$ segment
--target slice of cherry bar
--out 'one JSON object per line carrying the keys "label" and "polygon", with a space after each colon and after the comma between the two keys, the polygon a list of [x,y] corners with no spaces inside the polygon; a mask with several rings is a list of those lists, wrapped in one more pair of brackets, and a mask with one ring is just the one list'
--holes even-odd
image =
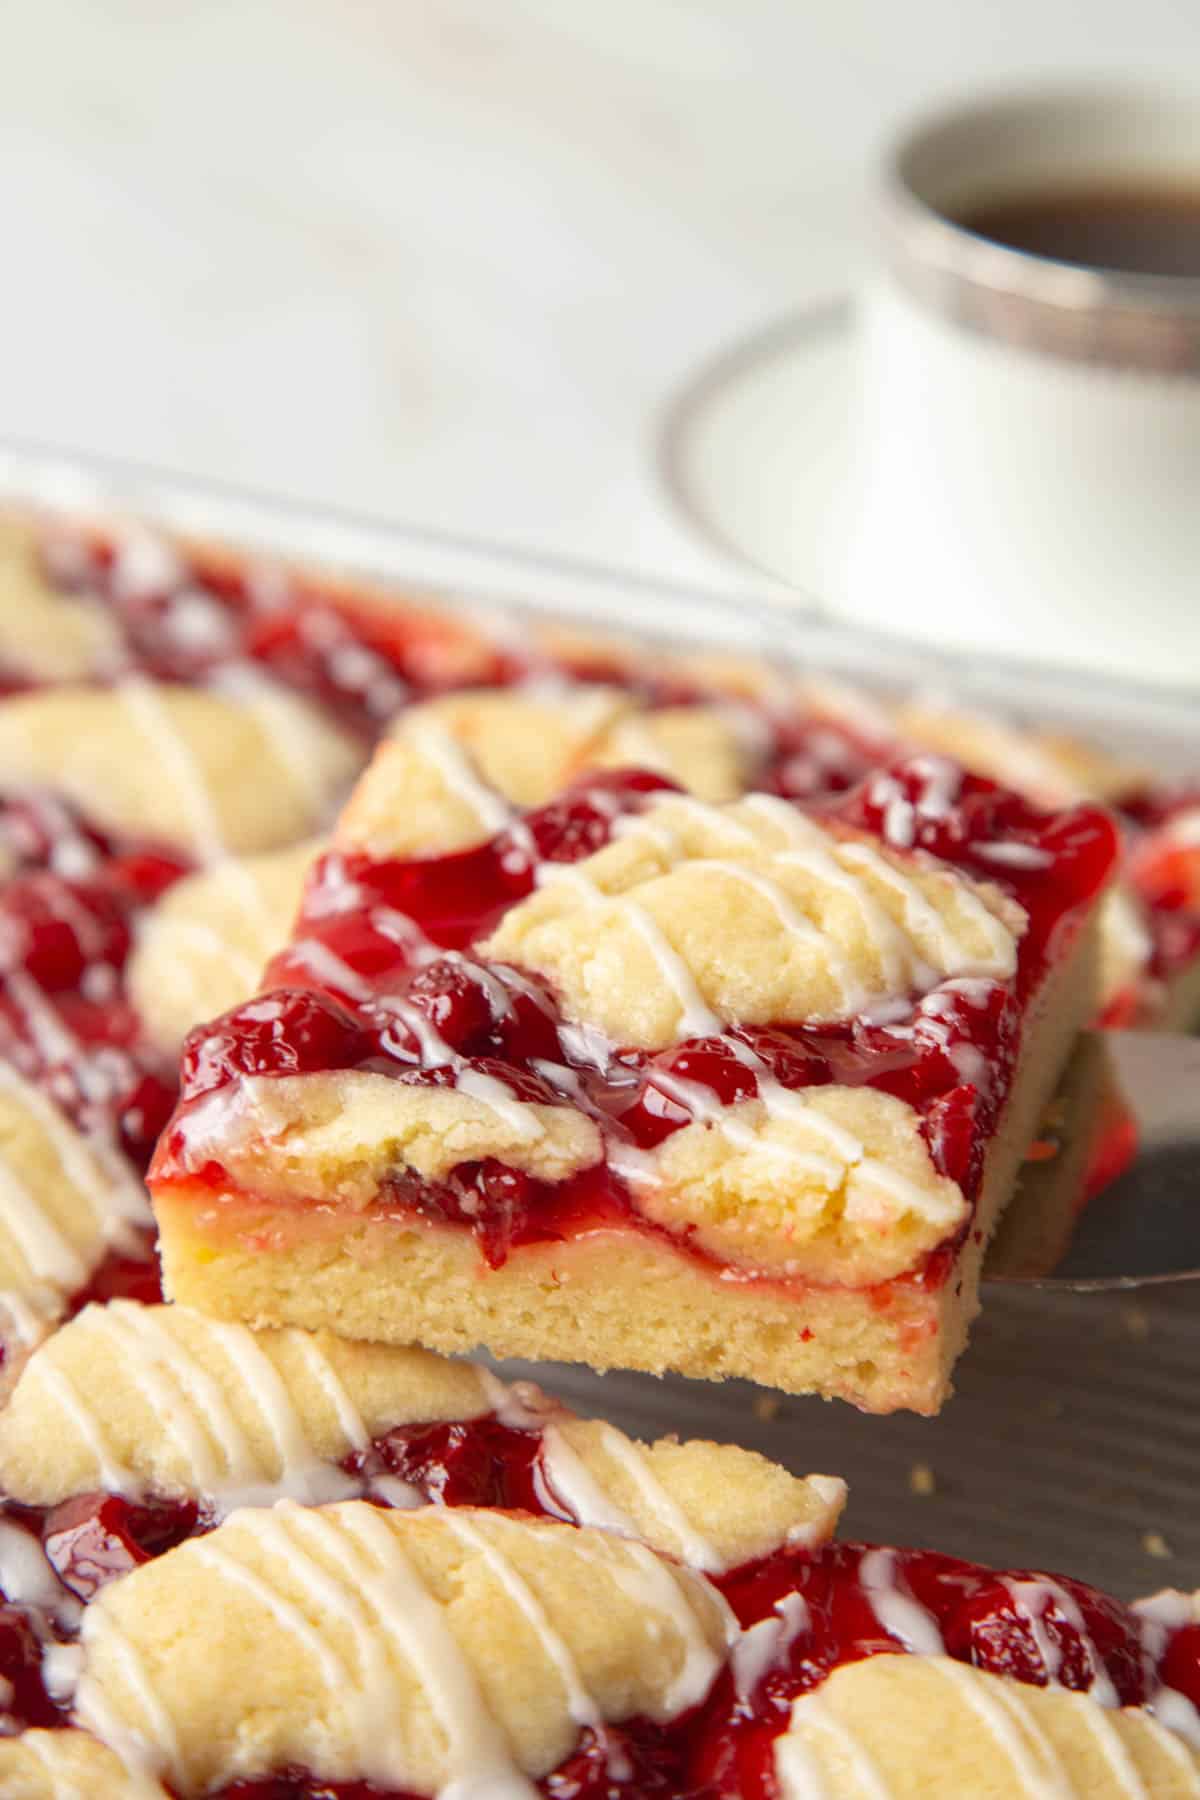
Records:
{"label": "slice of cherry bar", "polygon": [[[1076,1034],[1096,1005],[1093,921],[1117,854],[1113,824],[1093,807],[1050,813],[935,756],[906,759],[819,805],[758,793],[718,806],[681,793],[660,775],[622,769],[586,775],[554,802],[521,812],[488,779],[480,745],[417,708],[377,756],[310,879],[292,946],[272,965],[264,993],[188,1039],[180,1106],[151,1171],[168,1289],[179,1299],[257,1324],[326,1325],[350,1337],[719,1377],[739,1374],[792,1391],[842,1396],[870,1409],[937,1409],[974,1312],[981,1255]],[[491,730],[504,732],[504,710],[491,696]]]}
{"label": "slice of cherry bar", "polygon": [[485,1371],[424,1353],[291,1330],[257,1332],[174,1306],[91,1306],[34,1352],[0,1421],[0,1790],[15,1800],[567,1800],[872,1800],[881,1793],[945,1800],[987,1795],[1099,1800],[1200,1795],[1200,1615],[1196,1596],[1170,1591],[1129,1608],[1069,1576],[990,1569],[937,1553],[831,1541],[845,1487],[833,1477],[798,1478],[743,1448],[673,1439],[642,1445],[599,1420],[581,1420],[526,1383],[507,1388]]}

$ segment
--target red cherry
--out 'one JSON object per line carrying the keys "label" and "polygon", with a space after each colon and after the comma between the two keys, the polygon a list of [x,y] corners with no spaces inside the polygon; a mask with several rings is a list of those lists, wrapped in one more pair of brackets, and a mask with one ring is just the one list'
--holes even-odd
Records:
{"label": "red cherry", "polygon": [[90,963],[122,966],[130,948],[130,934],[121,909],[111,893],[98,881],[67,881],[47,870],[14,878],[0,889],[0,971],[22,970],[44,990],[54,992],[78,985]]}
{"label": "red cherry", "polygon": [[542,1442],[538,1432],[507,1427],[493,1417],[487,1416],[470,1422],[398,1427],[376,1439],[366,1456],[351,1456],[344,1465],[351,1473],[369,1472],[376,1464],[416,1488],[428,1502],[450,1506],[498,1506],[509,1510],[544,1511],[534,1473]]}
{"label": "red cherry", "polygon": [[[1097,1665],[1113,1682],[1123,1704],[1141,1704],[1146,1697],[1143,1649],[1136,1620],[1121,1605],[1086,1585],[1063,1577],[1050,1578],[1020,1572],[992,1579],[982,1573],[942,1627],[948,1654],[981,1668],[1043,1687],[1053,1680],[1067,1688],[1085,1690],[1094,1683]],[[1048,1668],[1044,1647],[1048,1647],[1055,1666]],[[1036,1607],[1038,1618],[1036,1629],[1028,1615]]]}
{"label": "red cherry", "polygon": [[473,1048],[487,1049],[483,1041],[496,1023],[488,996],[480,981],[460,964],[439,959],[419,971],[410,984],[408,997],[412,1005],[429,1020],[441,1038],[454,1050],[469,1055]]}
{"label": "red cherry", "polygon": [[333,999],[310,990],[280,989],[259,997],[227,1013],[212,1024],[198,1027],[185,1041],[181,1064],[182,1091],[189,1096],[206,1092],[241,1075],[305,1073],[353,1067],[372,1053],[374,1041],[348,1010]]}
{"label": "red cherry", "polygon": [[193,1534],[199,1509],[195,1501],[148,1500],[137,1504],[107,1493],[86,1493],[64,1502],[48,1513],[42,1534],[46,1556],[65,1586],[84,1602],[108,1582],[160,1554]]}
{"label": "red cherry", "polygon": [[[29,1614],[18,1606],[0,1603],[0,1679],[5,1685],[5,1698],[0,1704],[0,1719],[10,1720],[22,1727],[53,1727],[64,1723],[61,1713],[46,1691],[42,1678],[43,1646]],[[11,1731],[11,1725],[4,1725],[0,1729]]]}
{"label": "red cherry", "polygon": [[1164,1685],[1183,1694],[1195,1705],[1200,1706],[1200,1624],[1189,1624],[1175,1631],[1169,1639],[1160,1661],[1159,1674]]}

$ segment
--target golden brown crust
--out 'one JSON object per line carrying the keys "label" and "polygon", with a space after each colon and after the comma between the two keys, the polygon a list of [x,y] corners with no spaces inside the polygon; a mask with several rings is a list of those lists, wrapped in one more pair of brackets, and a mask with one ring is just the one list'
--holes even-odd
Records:
{"label": "golden brown crust", "polygon": [[1010,976],[1025,915],[997,891],[920,857],[902,857],[871,840],[825,831],[786,803],[756,796],[718,809],[667,796],[636,817],[616,840],[577,864],[550,867],[536,892],[510,909],[482,949],[552,979],[569,1017],[600,1028],[616,1044],[656,1048],[728,1024],[845,1018],[955,974]]}
{"label": "golden brown crust", "polygon": [[359,750],[308,703],[280,689],[266,688],[236,700],[208,691],[138,679],[104,688],[62,687],[10,697],[0,709],[0,777],[8,784],[50,787],[69,799],[100,827],[182,847],[205,861],[225,853],[252,853],[292,842],[320,827],[358,766]]}
{"label": "golden brown crust", "polygon": [[776,1098],[776,1111],[760,1100],[744,1101],[675,1132],[628,1172],[636,1203],[645,1217],[678,1233],[691,1231],[692,1241],[729,1264],[775,1276],[865,1286],[884,1281],[914,1267],[923,1255],[951,1236],[967,1215],[969,1205],[958,1186],[936,1171],[915,1110],[894,1096],[874,1089],[827,1086]]}
{"label": "golden brown crust", "polygon": [[0,1738],[0,1792],[6,1800],[169,1800],[167,1792],[153,1777],[120,1760],[113,1751],[82,1730],[32,1730],[13,1738]]}
{"label": "golden brown crust", "polygon": [[316,1510],[288,1506],[235,1514],[211,1536],[191,1541],[104,1589],[87,1611],[83,1628],[85,1669],[78,1696],[78,1716],[114,1742],[150,1743],[168,1774],[190,1796],[231,1779],[300,1764],[329,1778],[366,1779],[432,1794],[458,1778],[545,1773],[566,1757],[579,1737],[578,1695],[585,1694],[598,1719],[670,1719],[702,1698],[723,1660],[732,1622],[714,1589],[689,1571],[609,1533],[468,1508],[391,1512],[352,1502]]}
{"label": "golden brown crust", "polygon": [[206,1160],[218,1146],[224,1168],[248,1192],[304,1206],[316,1194],[327,1204],[362,1209],[376,1198],[385,1179],[405,1167],[435,1182],[460,1163],[494,1157],[541,1180],[559,1181],[601,1160],[601,1140],[595,1123],[570,1106],[522,1102],[487,1077],[460,1077],[459,1087],[403,1086],[387,1075],[353,1070],[326,1074],[248,1078],[235,1090],[218,1090],[201,1119],[197,1155]]}
{"label": "golden brown crust", "polygon": [[36,556],[37,534],[28,519],[0,514],[0,666],[35,680],[49,682],[81,681],[117,659],[120,637],[111,619],[101,608],[57,591],[43,578]]}
{"label": "golden brown crust", "polygon": [[231,859],[178,881],[140,921],[137,943],[126,970],[127,986],[145,1029],[159,1046],[175,1051],[193,1025],[215,1017],[256,993],[267,959],[284,946],[300,903],[305,877],[321,846],[313,839],[302,844],[252,857]]}
{"label": "golden brown crust", "polygon": [[41,1345],[29,1360],[0,1419],[0,1487],[15,1499],[44,1506],[105,1485],[116,1475],[119,1485],[167,1493],[210,1494],[255,1490],[298,1491],[319,1478],[319,1465],[334,1463],[395,1425],[470,1419],[492,1409],[494,1391],[476,1368],[419,1349],[350,1343],[327,1332],[273,1331],[254,1333],[183,1308],[118,1301],[88,1308]]}
{"label": "golden brown crust", "polygon": [[1024,793],[1045,806],[1063,806],[1090,799],[1113,805],[1145,785],[1149,775],[1143,766],[1065,734],[1034,730],[983,714],[925,701],[906,701],[894,709],[894,723],[901,738],[953,758],[966,767]]}
{"label": "golden brown crust", "polygon": [[24,1355],[53,1327],[73,1291],[84,1285],[111,1246],[129,1247],[132,1226],[149,1223],[149,1209],[141,1186],[115,1149],[85,1138],[50,1100],[8,1066],[0,1066],[0,1339],[4,1346],[4,1389],[19,1370]]}
{"label": "golden brown crust", "polygon": [[1134,1793],[1166,1800],[1194,1800],[1200,1793],[1200,1756],[1143,1708],[1105,1709],[1087,1694],[1056,1687],[1039,1688],[940,1657],[888,1655],[845,1666],[794,1704],[789,1731],[776,1743],[775,1760],[782,1800],[808,1800],[816,1792],[832,1800],[942,1800],[1037,1800],[1051,1792],[1063,1800],[1125,1800]]}
{"label": "golden brown crust", "polygon": [[0,1419],[0,1488],[15,1500],[44,1507],[115,1482],[124,1491],[181,1494],[213,1502],[220,1511],[251,1499],[265,1505],[284,1494],[319,1501],[361,1491],[338,1465],[393,1428],[472,1420],[495,1410],[502,1421],[542,1431],[542,1473],[558,1507],[581,1523],[613,1527],[708,1571],[731,1566],[790,1542],[819,1543],[831,1536],[844,1500],[844,1484],[821,1475],[799,1479],[750,1451],[699,1441],[638,1444],[610,1426],[579,1420],[526,1383],[508,1390],[475,1367],[414,1348],[351,1342],[327,1332],[247,1330],[180,1306],[147,1307],[118,1301],[88,1308],[35,1352]]}
{"label": "golden brown crust", "polygon": [[756,763],[752,739],[735,708],[698,704],[651,711],[631,693],[616,687],[556,682],[504,690],[470,690],[417,706],[404,713],[357,787],[338,825],[338,845],[384,858],[445,854],[484,842],[508,821],[510,808],[543,805],[588,770],[636,765],[664,774],[705,800],[728,801],[743,793]]}

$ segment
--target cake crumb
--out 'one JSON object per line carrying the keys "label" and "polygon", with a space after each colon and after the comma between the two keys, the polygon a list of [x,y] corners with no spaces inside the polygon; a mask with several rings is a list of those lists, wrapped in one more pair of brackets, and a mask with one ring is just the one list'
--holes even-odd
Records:
{"label": "cake crumb", "polygon": [[928,1464],[921,1462],[912,1464],[909,1474],[909,1487],[913,1494],[922,1497],[931,1497],[936,1491],[937,1484],[934,1472]]}
{"label": "cake crumb", "polygon": [[756,1418],[763,1422],[773,1421],[778,1415],[781,1403],[779,1396],[771,1393],[763,1393],[755,1396],[752,1405],[752,1409]]}
{"label": "cake crumb", "polygon": [[1128,1305],[1122,1308],[1122,1320],[1126,1331],[1131,1338],[1144,1341],[1150,1334],[1150,1318],[1142,1308],[1135,1305]]}
{"label": "cake crumb", "polygon": [[1173,1553],[1166,1539],[1158,1531],[1148,1531],[1143,1536],[1142,1542],[1145,1552],[1150,1556],[1157,1559],[1171,1559]]}

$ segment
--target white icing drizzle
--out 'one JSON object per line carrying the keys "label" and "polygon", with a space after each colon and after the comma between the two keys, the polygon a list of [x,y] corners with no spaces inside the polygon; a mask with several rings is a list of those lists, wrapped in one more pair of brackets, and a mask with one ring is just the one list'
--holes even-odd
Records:
{"label": "white icing drizzle", "polygon": [[824,966],[838,985],[842,1006],[852,1013],[862,1011],[867,1003],[868,996],[843,953],[830,936],[820,931],[800,910],[797,904],[778,883],[762,872],[730,860],[718,859],[696,859],[691,866],[711,869],[739,882],[756,892],[765,900],[790,935],[816,949]]}
{"label": "white icing drizzle", "polygon": [[541,1430],[560,1408],[560,1403],[543,1392],[533,1381],[521,1380],[505,1384],[487,1366],[471,1364],[479,1380],[482,1396],[499,1423],[512,1429]]}
{"label": "white icing drizzle", "polygon": [[614,820],[611,835],[612,839],[644,839],[658,851],[672,860],[679,854],[679,839],[667,820],[658,816],[654,809],[635,814],[624,814]]}
{"label": "white icing drizzle", "polygon": [[896,1552],[886,1547],[864,1552],[859,1564],[859,1580],[880,1625],[909,1651],[926,1656],[941,1656],[946,1648],[934,1616],[899,1585],[896,1573]]}
{"label": "white icing drizzle", "polygon": [[[780,1735],[776,1740],[773,1753],[774,1768],[782,1800],[830,1800],[830,1795],[815,1756],[799,1729],[793,1728]],[[793,1727],[803,1722],[805,1713],[798,1720],[796,1709],[815,1697],[803,1696],[794,1703],[792,1715]]]}
{"label": "white icing drizzle", "polygon": [[1046,868],[1052,865],[1054,859],[1051,853],[1040,847],[1013,840],[1001,840],[996,842],[974,843],[968,846],[974,855],[1003,866],[1030,870]]}
{"label": "white icing drizzle", "polygon": [[780,1664],[799,1635],[810,1629],[811,1617],[807,1603],[800,1593],[790,1593],[775,1602],[773,1615],[765,1618],[743,1632],[734,1646],[730,1660],[730,1667],[737,1695],[743,1702],[751,1697],[768,1671]]}
{"label": "white icing drizzle", "polygon": [[[816,1693],[801,1696],[794,1704],[792,1715],[793,1729],[798,1721],[810,1730],[815,1727],[834,1741],[848,1767],[862,1800],[889,1800],[890,1788],[883,1780],[874,1761],[850,1731]],[[790,1732],[780,1740],[776,1755],[776,1772],[784,1777],[787,1800],[824,1800],[825,1786],[806,1748],[800,1744],[796,1767],[791,1766],[791,1754],[797,1747],[797,1738]]]}
{"label": "white icing drizzle", "polygon": [[[379,903],[368,908],[368,922],[374,931],[398,945],[415,964],[435,960],[444,954],[440,947],[431,942],[414,919],[394,908]],[[321,905],[320,914],[349,911],[362,904],[361,898],[356,895],[346,907]],[[316,913],[310,902],[306,903],[308,911]],[[349,891],[354,894],[354,884],[349,884]]]}
{"label": "white icing drizzle", "polygon": [[208,1320],[208,1329],[227,1352],[232,1366],[238,1370],[271,1437],[280,1469],[271,1486],[282,1496],[318,1503],[345,1496],[355,1488],[354,1481],[335,1465],[316,1458],[279,1372],[246,1326]]}
{"label": "white icing drizzle", "polygon": [[139,1485],[132,1473],[116,1457],[97,1419],[81,1398],[68,1378],[48,1354],[32,1358],[23,1377],[39,1379],[95,1459],[100,1484],[116,1495],[138,1492]]}
{"label": "white icing drizzle", "polygon": [[[512,1018],[515,1011],[506,981],[528,993],[532,990],[532,984],[515,979],[516,971],[507,968],[501,972],[493,972],[485,964],[470,957],[461,951],[453,950],[442,952],[439,958],[435,947],[430,946],[430,960],[437,959],[461,968],[483,991],[493,1015],[498,1019]],[[546,1003],[539,994],[543,1010]]]}
{"label": "white icing drizzle", "polygon": [[456,1077],[456,1089],[487,1106],[502,1119],[522,1142],[535,1143],[545,1136],[545,1129],[528,1104],[517,1099],[506,1085],[496,1077],[478,1070],[467,1067],[460,1069]]}
{"label": "white icing drizzle", "polygon": [[[977,1718],[1000,1748],[1020,1784],[1020,1792],[1031,1800],[1061,1800],[1070,1793],[1070,1786],[1048,1741],[1014,1696],[1010,1696],[1003,1681],[993,1685],[981,1681],[953,1659],[939,1656],[928,1665],[955,1687],[961,1701]],[[1039,1770],[1021,1733],[1021,1726],[1043,1752],[1051,1772],[1045,1776]]]}
{"label": "white icing drizzle", "polygon": [[1083,1615],[1077,1603],[1066,1589],[1048,1577],[1041,1577],[1038,1585],[1044,1588],[1046,1596],[1045,1604],[1054,1603],[1080,1641],[1092,1674],[1092,1682],[1088,1692],[1093,1701],[1103,1707],[1115,1708],[1120,1705],[1119,1696],[1096,1645],[1087,1630]]}
{"label": "white icing drizzle", "polygon": [[[743,1041],[727,1035],[723,1040],[734,1056],[755,1074],[760,1099],[768,1118],[790,1119],[821,1136],[830,1144],[835,1160],[790,1146],[773,1145],[757,1136],[732,1110],[722,1105],[708,1089],[655,1068],[653,1081],[695,1116],[719,1130],[733,1141],[760,1154],[778,1153],[809,1169],[815,1176],[833,1186],[853,1168],[891,1196],[900,1206],[935,1219],[951,1220],[958,1214],[954,1195],[942,1200],[934,1189],[917,1184],[880,1159],[870,1157],[854,1134],[818,1109],[810,1091],[787,1089],[770,1075],[760,1057]],[[636,1183],[653,1171],[653,1159],[640,1160],[640,1153],[614,1147],[608,1159],[615,1168],[619,1156],[629,1179]],[[852,1198],[846,1203],[852,1212],[855,1203]]]}
{"label": "white icing drizzle", "polygon": [[0,1226],[11,1238],[33,1278],[65,1291],[80,1287],[87,1280],[88,1266],[78,1251],[31,1192],[9,1168],[0,1163]]}
{"label": "white icing drizzle", "polygon": [[436,769],[448,790],[472,812],[489,836],[495,836],[513,821],[513,811],[503,797],[480,777],[466,752],[445,727],[425,714],[413,714],[406,723],[404,735],[422,757]]}
{"label": "white icing drizzle", "polygon": [[30,1351],[42,1341],[61,1312],[64,1300],[58,1294],[21,1294],[11,1291],[0,1292],[0,1338],[10,1350]]}
{"label": "white icing drizzle", "polygon": [[[369,1583],[356,1582],[343,1532],[334,1521],[283,1504],[258,1532],[259,1540],[301,1578],[302,1585],[316,1603],[312,1610],[329,1613],[349,1629],[355,1667],[351,1677],[360,1693],[358,1750],[378,1771],[393,1775],[403,1769],[403,1742],[400,1732],[400,1711],[384,1643],[373,1627],[363,1591]],[[336,1574],[297,1540],[308,1537],[314,1549],[324,1551]]]}
{"label": "white icing drizzle", "polygon": [[427,1015],[413,1004],[397,996],[385,995],[379,1001],[380,1008],[400,1018],[416,1039],[424,1068],[430,1068],[445,1064],[453,1065],[462,1060],[441,1035]]}
{"label": "white icing drizzle", "polygon": [[269,738],[289,770],[298,791],[306,793],[313,817],[318,817],[325,808],[327,797],[320,753],[327,727],[317,721],[319,717],[247,658],[220,667],[211,684],[214,691],[224,692],[259,716]]}
{"label": "white icing drizzle", "polygon": [[[135,1323],[138,1314],[146,1310],[129,1303],[116,1302],[102,1314],[106,1331],[126,1352],[123,1363],[132,1381],[146,1399],[156,1420],[177,1444],[186,1461],[194,1485],[204,1492],[214,1491],[218,1482],[218,1468],[211,1444],[194,1407],[188,1402],[193,1360],[186,1352],[178,1353],[169,1333],[156,1324]],[[184,1393],[171,1376],[181,1376]],[[177,1402],[181,1396],[185,1402],[181,1407]]]}
{"label": "white icing drizzle", "polygon": [[[803,867],[820,881],[844,893],[853,902],[873,944],[888,989],[898,992],[910,985],[929,986],[937,976],[916,950],[915,933],[924,932],[937,946],[945,975],[972,974],[1006,978],[1016,965],[1014,935],[965,880],[955,879],[957,902],[984,935],[990,947],[986,954],[971,953],[913,880],[872,845],[859,839],[830,840],[817,824],[778,796],[749,795],[742,805],[777,824],[796,848],[773,853],[778,861]],[[856,865],[902,898],[908,938],[853,870]],[[900,834],[903,848],[912,844],[912,828]],[[863,1010],[848,998],[852,1010]],[[918,810],[931,810],[924,802]]]}
{"label": "white icing drizzle", "polygon": [[[710,1573],[722,1573],[727,1565],[712,1543],[694,1529],[678,1504],[653,1473],[643,1449],[611,1425],[602,1426],[601,1443],[605,1452],[626,1472],[651,1517],[675,1543],[677,1552],[689,1566]],[[579,1524],[605,1528],[640,1538],[643,1534],[631,1516],[613,1502],[558,1426],[550,1423],[543,1432],[541,1468],[555,1494],[568,1506]]]}
{"label": "white icing drizzle", "polygon": [[727,1565],[713,1544],[693,1527],[680,1506],[654,1474],[644,1448],[610,1425],[603,1424],[601,1434],[602,1447],[625,1471],[635,1485],[644,1505],[658,1522],[676,1541],[679,1553],[687,1564],[706,1573],[723,1573]]}
{"label": "white icing drizzle", "polygon": [[[34,1084],[23,1082],[9,1067],[0,1064],[0,1087],[8,1090],[27,1111],[32,1113],[45,1133],[73,1187],[86,1198],[109,1243],[131,1247],[137,1241],[129,1227],[149,1223],[151,1216],[145,1190],[109,1134],[99,1131],[80,1133]],[[104,1192],[100,1192],[94,1160],[104,1177]]]}
{"label": "white icing drizzle", "polygon": [[[626,1551],[634,1566],[619,1564],[610,1571],[612,1579],[644,1609],[658,1611],[675,1626],[683,1651],[680,1669],[664,1696],[663,1706],[669,1715],[684,1712],[703,1700],[724,1660],[713,1650],[685,1593],[672,1574],[669,1564],[637,1538],[625,1538]],[[719,1605],[726,1651],[735,1644],[741,1633],[735,1616],[716,1588],[708,1587],[708,1593]],[[589,1555],[586,1543],[579,1544],[576,1554]]]}
{"label": "white icing drizzle", "polygon": [[49,1789],[50,1800],[95,1800],[87,1795],[76,1779],[78,1768],[72,1766],[71,1751],[73,1747],[68,1740],[69,1734],[56,1731],[31,1731],[23,1734],[22,1743],[26,1753],[40,1764],[51,1785]]}
{"label": "white icing drizzle", "polygon": [[[182,1776],[183,1760],[175,1724],[148,1675],[136,1648],[101,1603],[84,1609],[80,1640],[84,1650],[84,1668],[76,1694],[75,1713],[77,1721],[104,1741],[121,1758],[136,1767],[165,1766],[169,1775]],[[145,1731],[129,1727],[88,1666],[89,1651],[100,1638],[145,1721]],[[223,1562],[222,1553],[205,1547],[205,1560]]]}
{"label": "white icing drizzle", "polygon": [[[1170,1588],[1133,1603],[1132,1610],[1139,1616],[1146,1655],[1152,1665],[1157,1668],[1171,1632],[1198,1621],[1198,1606],[1194,1596]],[[1186,1740],[1194,1748],[1200,1751],[1200,1712],[1192,1701],[1179,1692],[1160,1683],[1147,1702],[1149,1709],[1174,1733]],[[1196,1780],[1200,1792],[1200,1778]]]}
{"label": "white icing drizzle", "polygon": [[[122,1362],[183,1454],[190,1488],[218,1501],[221,1512],[236,1504],[261,1504],[283,1494],[321,1503],[361,1491],[358,1483],[335,1463],[316,1457],[278,1371],[247,1328],[191,1315],[249,1392],[271,1439],[278,1465],[274,1474],[264,1470],[220,1383],[170,1327],[170,1312],[116,1299],[103,1308],[91,1308],[85,1316],[89,1328],[106,1333],[126,1350]],[[291,1334],[331,1402],[351,1448],[365,1448],[369,1441],[366,1428],[329,1363],[306,1334]],[[94,1414],[89,1414],[88,1446],[99,1456],[100,1429]],[[39,1368],[51,1360],[48,1352],[38,1359]]]}
{"label": "white icing drizzle", "polygon": [[913,949],[893,919],[870,892],[864,883],[835,859],[830,838],[814,823],[789,802],[775,796],[754,794],[741,804],[780,826],[791,848],[772,852],[773,860],[803,869],[821,883],[843,893],[854,905],[878,957],[885,987],[896,993],[910,985],[908,965],[916,960]]}
{"label": "white icing drizzle", "polygon": [[936,944],[943,970],[946,975],[986,976],[1005,980],[1015,969],[1015,942],[1011,932],[965,881],[954,878],[958,903],[989,941],[988,953],[970,952],[952,930],[946,918],[931,904],[919,888],[872,846],[856,841],[840,845],[841,858],[869,871],[901,897],[909,933],[926,932]]}
{"label": "white icing drizzle", "polygon": [[290,1335],[290,1340],[298,1349],[332,1407],[346,1442],[355,1450],[364,1451],[369,1447],[371,1440],[366,1424],[329,1358],[322,1350],[315,1337],[305,1330]]}
{"label": "white icing drizzle", "polygon": [[[1162,1687],[1144,1712],[1144,1722],[1153,1732],[1157,1744],[1176,1764],[1181,1774],[1186,1776],[1191,1794],[1200,1795],[1200,1774],[1185,1744],[1200,1750],[1200,1737],[1196,1733],[1197,1709],[1174,1689]],[[1180,1701],[1187,1713],[1178,1715],[1173,1705],[1173,1701]]]}
{"label": "white icing drizzle", "polygon": [[184,581],[186,573],[184,566],[174,548],[166,538],[139,526],[125,531],[118,540],[116,558],[112,573],[113,590],[123,598],[153,597],[172,591]]}
{"label": "white icing drizzle", "polygon": [[78,1605],[62,1586],[39,1541],[29,1531],[0,1516],[0,1588],[7,1599],[15,1604],[42,1608],[57,1615],[64,1611],[64,1603],[78,1615]]}
{"label": "white icing drizzle", "polygon": [[82,1055],[82,1046],[51,1006],[41,988],[23,969],[13,969],[4,975],[5,986],[23,1014],[38,1049],[48,1063],[63,1062],[79,1063],[86,1073],[86,1059]]}
{"label": "white icing drizzle", "polygon": [[643,907],[623,895],[609,895],[593,883],[577,865],[547,864],[539,868],[537,877],[540,887],[554,881],[571,884],[589,906],[596,908],[609,907],[623,914],[650,951],[665,985],[673,992],[680,1009],[679,1034],[684,1037],[716,1035],[722,1031],[722,1023],[707,1005],[686,962],[670,943],[657,923]]}
{"label": "white icing drizzle", "polygon": [[[445,1511],[446,1522],[453,1535],[481,1556],[492,1573],[530,1626],[546,1659],[553,1665],[562,1683],[571,1719],[577,1726],[591,1728],[599,1735],[603,1733],[605,1722],[600,1709],[584,1682],[576,1659],[559,1632],[554,1629],[539,1599],[509,1559],[476,1527],[462,1510],[450,1508]],[[519,1530],[519,1526],[500,1510],[489,1515],[493,1523]]]}
{"label": "white icing drizzle", "polygon": [[41,1659],[41,1678],[48,1693],[58,1704],[66,1704],[74,1695],[83,1669],[83,1652],[80,1644],[51,1641],[44,1646]]}
{"label": "white icing drizzle", "polygon": [[1112,1773],[1114,1780],[1129,1800],[1149,1800],[1146,1789],[1139,1777],[1133,1761],[1112,1720],[1110,1712],[1098,1706],[1089,1694],[1078,1694],[1073,1697],[1077,1713],[1085,1727],[1092,1736]]}
{"label": "white icing drizzle", "polygon": [[636,1537],[638,1532],[635,1520],[614,1503],[566,1438],[558,1425],[551,1423],[544,1429],[540,1457],[542,1473],[555,1498],[561,1502],[579,1525],[611,1530],[623,1536]]}
{"label": "white icing drizzle", "polygon": [[439,1800],[520,1800],[534,1800],[537,1791],[516,1766],[504,1736],[485,1703],[473,1671],[447,1624],[442,1610],[420,1580],[394,1533],[370,1507],[351,1509],[341,1516],[338,1538],[344,1553],[346,1537],[357,1539],[364,1553],[353,1560],[360,1590],[390,1640],[406,1656],[421,1680],[446,1741],[446,1753],[453,1775],[439,1790]]}
{"label": "white icing drizzle", "polygon": [[160,757],[164,771],[189,825],[191,837],[203,860],[214,864],[227,861],[228,853],[213,797],[196,760],[185,741],[172,724],[157,684],[139,673],[130,670],[121,677],[116,690]]}
{"label": "white icing drizzle", "polygon": [[301,938],[290,944],[287,951],[289,960],[300,963],[326,987],[339,990],[357,1002],[364,1002],[372,997],[372,988],[352,967],[319,939]]}

